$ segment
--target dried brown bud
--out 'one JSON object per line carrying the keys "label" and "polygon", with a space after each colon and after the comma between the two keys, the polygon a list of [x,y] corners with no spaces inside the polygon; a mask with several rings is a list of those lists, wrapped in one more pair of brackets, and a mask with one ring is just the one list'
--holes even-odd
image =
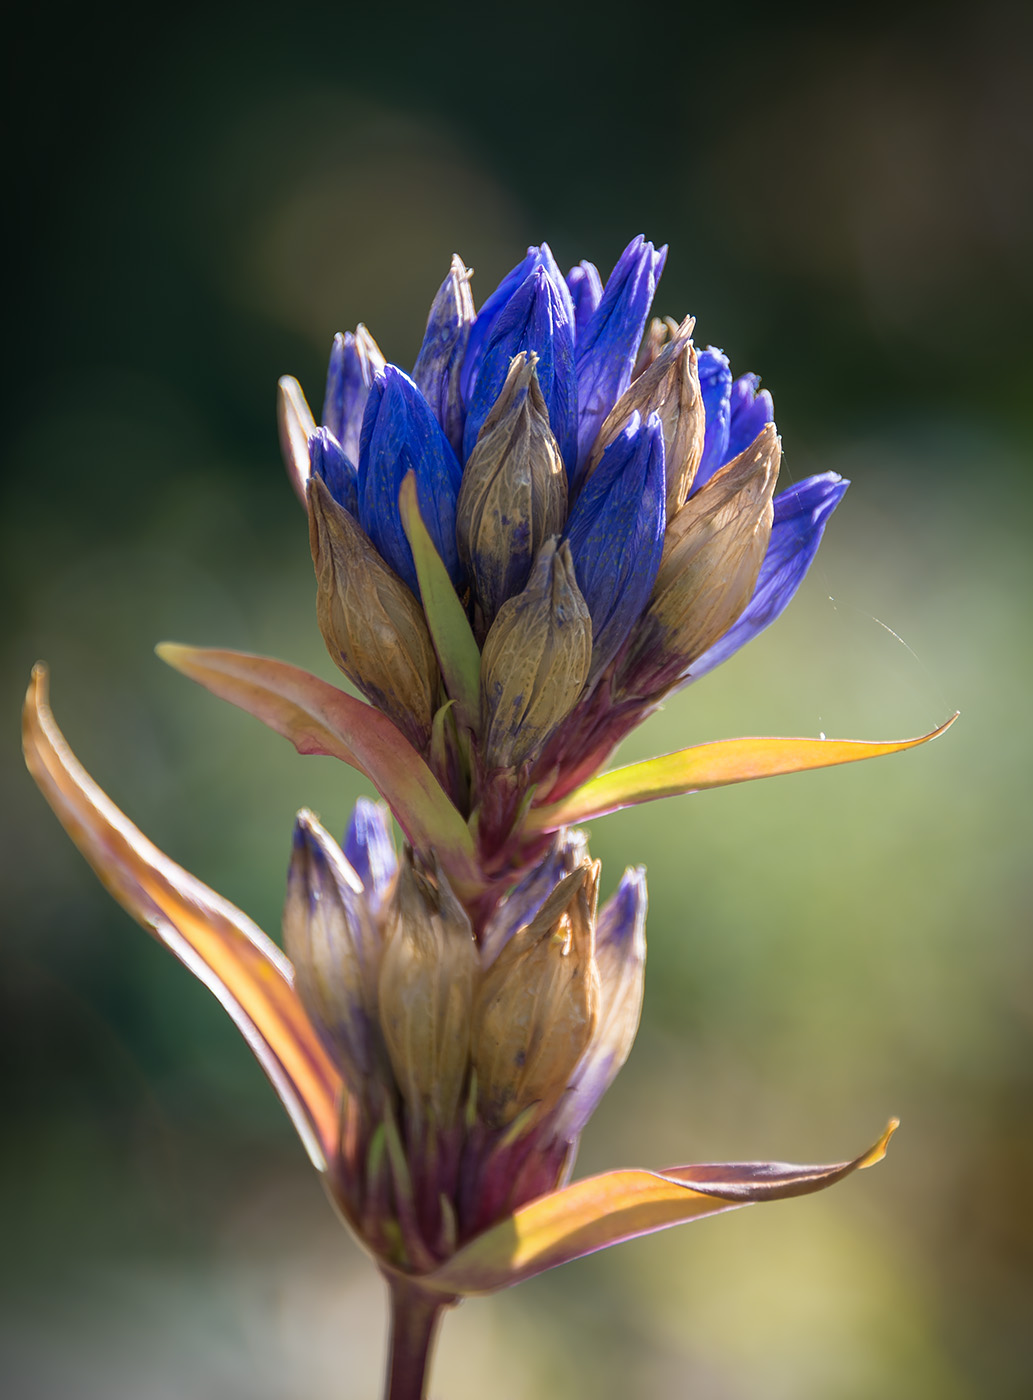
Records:
{"label": "dried brown bud", "polygon": [[410,853],[403,858],[385,919],[385,945],[379,979],[380,1022],[394,1073],[406,1103],[413,1111],[430,1116],[439,1127],[454,1121],[469,1069],[470,1023],[479,960],[470,921],[440,870],[435,870],[433,879],[415,870]]}
{"label": "dried brown bud", "polygon": [[780,442],[773,424],[768,424],[750,446],[720,470],[683,506],[667,527],[662,560],[652,597],[639,634],[622,663],[619,680],[641,674],[648,649],[689,662],[703,653],[735,622],[751,597],[770,537],[773,493],[780,463]]}
{"label": "dried brown bud", "polygon": [[283,919],[284,944],[295,970],[295,983],[302,1002],[353,1092],[361,1093],[378,1067],[386,1068],[377,1020],[377,984],[381,946],[380,936],[360,880],[336,842],[309,811],[302,810],[296,822]]}
{"label": "dried brown bud", "polygon": [[705,426],[705,412],[699,384],[695,349],[691,341],[694,319],[689,317],[674,329],[669,340],[618,401],[604,422],[589,461],[588,473],[595,469],[605,449],[620,433],[632,413],[638,411],[645,422],[654,411],[658,413],[663,428],[667,490],[666,505],[667,519],[671,520],[688,496],[703,451]]}
{"label": "dried brown bud", "polygon": [[653,317],[650,322],[641,343],[632,375],[633,380],[645,371],[657,356],[668,341],[677,331],[677,324],[671,317],[661,318]]}
{"label": "dried brown bud", "polygon": [[321,477],[314,476],[308,490],[311,548],[318,583],[317,612],[320,629],[333,660],[373,704],[382,709],[422,752],[428,743],[439,689],[438,664],[423,612],[410,590],[386,564],[354,518],[334,501]]}
{"label": "dried brown bud", "polygon": [[481,668],[483,750],[487,768],[518,766],[538,751],[574,706],[589,674],[593,633],[588,608],[576,582],[569,546],[551,539],[541,548],[525,590],[502,606],[485,642]]}
{"label": "dried brown bud", "polygon": [[598,1016],[599,980],[594,951],[599,864],[587,861],[560,882],[535,918],[512,938],[485,974],[475,1002],[471,1051],[477,1077],[479,1110],[491,1126],[505,1126],[535,1103],[543,1114],[557,1103],[591,1040]]}
{"label": "dried brown bud", "polygon": [[503,603],[524,588],[540,545],[563,529],[567,508],[567,477],[559,446],[550,428],[548,413],[536,372],[537,355],[523,351],[512,359],[504,386],[486,418],[466,464],[458,497],[456,527],[459,556],[471,573],[485,628],[490,626]]}

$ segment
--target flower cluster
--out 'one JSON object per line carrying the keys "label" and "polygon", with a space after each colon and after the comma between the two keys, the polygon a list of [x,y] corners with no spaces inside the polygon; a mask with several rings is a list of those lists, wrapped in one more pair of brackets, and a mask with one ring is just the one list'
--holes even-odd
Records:
{"label": "flower cluster", "polygon": [[[726,355],[693,346],[693,320],[649,319],[666,254],[639,236],[624,250],[604,287],[595,265],[583,261],[563,277],[547,244],[531,248],[475,313],[468,270],[457,256],[433,303],[412,376],[386,361],[365,327],[335,337],[318,428],[295,380],[281,380],[281,434],[292,477],[310,512],[320,625],[332,658],[369,701],[387,714],[429,763],[457,809],[476,818],[479,867],[505,880],[537,849],[521,840],[520,821],[568,794],[601,766],[617,742],[670,692],[707,671],[775,620],[798,587],[847,483],[834,473],[813,476],[775,496],[780,454],[771,398],[752,373],[733,378]],[[442,616],[448,584],[461,605]],[[409,507],[402,488],[411,473]]]}
{"label": "flower cluster", "polygon": [[[165,643],[158,651],[172,665],[287,736],[301,753],[336,756],[366,776],[388,807],[360,800],[342,845],[307,811],[297,817],[284,916],[285,954],[243,915],[155,849],[78,765],[50,714],[43,668],[35,670],[23,717],[26,760],[48,801],[116,898],[215,992],[241,1029],[287,1108],[334,1201],[387,1278],[395,1307],[389,1394],[395,1400],[422,1396],[428,1348],[440,1309],[465,1294],[488,1292],[617,1241],[744,1204],[817,1190],[880,1158],[893,1125],[865,1155],[824,1168],[753,1162],[612,1173],[566,1185],[581,1130],[628,1054],[638,1025],[644,973],[646,888],[642,868],[628,869],[611,899],[598,909],[599,871],[574,823],[663,796],[891,753],[920,743],[748,738],[707,744],[600,773],[617,742],[675,689],[705,674],[779,616],[803,578],[847,482],[829,472],[775,493],[781,452],[770,398],[750,373],[735,379],[721,351],[694,347],[692,321],[649,319],[666,252],[637,237],[605,282],[587,261],[563,277],[547,244],[532,248],[475,312],[468,269],[456,257],[433,305],[412,375],[386,361],[365,327],[335,337],[319,426],[294,379],[281,380],[280,433],[293,485],[308,511],[319,624],[332,658],[365,699],[278,660]],[[388,811],[406,839],[396,852]]]}

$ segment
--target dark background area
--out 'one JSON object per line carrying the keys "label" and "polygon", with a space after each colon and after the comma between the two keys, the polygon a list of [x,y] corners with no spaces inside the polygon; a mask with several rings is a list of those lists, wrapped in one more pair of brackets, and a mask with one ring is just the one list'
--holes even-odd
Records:
{"label": "dark background area", "polygon": [[305,525],[277,461],[273,386],[293,372],[318,406],[331,335],[365,320],[389,358],[410,367],[451,252],[473,265],[479,301],[532,241],[548,238],[563,266],[589,256],[606,272],[635,232],[671,244],[657,310],[697,316],[697,340],[719,345],[774,392],[788,480],[831,467],[854,480],[808,582],[786,617],[742,655],[673,702],[626,747],[629,757],[741,732],[896,738],[965,712],[948,738],[897,760],[703,794],[596,823],[592,841],[611,889],[626,862],[650,865],[650,971],[643,1029],[632,1060],[586,1135],[581,1168],[764,1156],[816,1161],[852,1154],[896,1111],[905,1122],[886,1164],[824,1196],[707,1222],[581,1262],[448,1320],[436,1392],[447,1396],[690,1396],[697,1400],[1008,1400],[1029,1394],[1033,1152],[1029,903],[1029,397],[1033,287],[1033,21],[1022,4],[811,7],[460,9],[320,7],[35,8],[7,22],[6,240],[0,650],[3,920],[0,1037],[5,1056],[1,1339],[11,1396],[125,1400],[375,1394],[383,1307],[374,1273],[337,1226],[270,1090],[213,1000],[107,900],[20,768],[16,716],[32,661],[51,663],[56,716],[88,769],[156,842],[276,933],[293,810],[309,804],[340,828],[360,783],[328,760],[308,760],[162,667],[150,650],[163,637],[270,652],[331,677],[315,625]]}

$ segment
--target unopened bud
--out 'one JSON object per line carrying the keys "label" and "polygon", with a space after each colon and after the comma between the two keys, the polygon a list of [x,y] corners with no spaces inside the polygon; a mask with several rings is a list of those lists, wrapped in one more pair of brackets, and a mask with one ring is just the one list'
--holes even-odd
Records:
{"label": "unopened bud", "polygon": [[323,409],[323,425],[332,431],[352,463],[358,462],[362,421],[369,392],[376,375],[384,369],[385,359],[379,347],[364,325],[360,323],[354,332],[339,333],[335,336],[329,361]]}
{"label": "unopened bud", "polygon": [[477,1077],[479,1110],[491,1126],[503,1127],[536,1103],[543,1115],[558,1101],[591,1040],[598,1016],[599,982],[594,950],[599,864],[586,861],[560,883],[532,921],[512,938],[485,974],[475,1004],[471,1053]]}
{"label": "unopened bud", "polygon": [[617,681],[621,691],[645,694],[650,675],[660,673],[672,658],[693,661],[722,636],[740,615],[752,595],[771,533],[772,499],[780,461],[780,443],[773,425],[768,425],[751,446],[725,466],[681,508],[667,528],[662,561],[649,607],[639,631],[621,663]]}
{"label": "unopened bud", "polygon": [[591,665],[592,631],[588,608],[577,584],[569,547],[551,539],[541,548],[525,590],[502,606],[484,644],[481,669],[483,749],[487,768],[516,767],[537,752],[574,706],[584,686]]}
{"label": "unopened bud", "polygon": [[598,269],[592,262],[584,260],[569,271],[565,279],[571,295],[574,308],[575,341],[588,325],[597,308],[602,297],[603,287]]}
{"label": "unopened bud", "polygon": [[677,327],[669,340],[618,401],[604,422],[589,461],[589,473],[593,472],[606,448],[624,428],[633,413],[637,411],[645,422],[655,411],[659,416],[663,431],[667,488],[666,501],[667,518],[671,519],[687,498],[702,454],[705,429],[705,416],[698,375],[696,353],[691,341],[694,320],[690,316]]}
{"label": "unopened bud", "polygon": [[456,530],[460,558],[472,576],[485,628],[489,627],[504,602],[522,590],[528,579],[534,559],[545,539],[562,531],[567,509],[567,478],[559,447],[549,425],[549,417],[536,372],[537,354],[522,352],[513,358],[502,390],[488,414],[464,470],[457,506]]}
{"label": "unopened bud", "polygon": [[353,1092],[361,1093],[378,1060],[379,1037],[376,1002],[381,940],[360,880],[335,841],[309,810],[302,810],[297,816],[283,919],[284,944],[295,971],[295,985],[306,1011]]}
{"label": "unopened bud", "polygon": [[323,638],[335,663],[375,706],[383,710],[422,752],[428,741],[439,688],[438,664],[422,610],[408,588],[386,564],[356,521],[333,500],[323,480],[314,476],[309,486],[310,541],[317,579],[317,616]]}
{"label": "unopened bud", "polygon": [[645,930],[647,895],[644,868],[627,869],[616,892],[599,913],[596,932],[596,963],[600,981],[599,1013],[592,1039],[572,1078],[568,1092],[558,1110],[556,1125],[557,1135],[572,1140],[578,1136],[626,1060],[637,1033],[643,997],[646,947]]}
{"label": "unopened bud", "polygon": [[470,283],[471,273],[458,255],[453,255],[450,271],[435,297],[428,319],[425,336],[413,370],[413,379],[427,400],[456,454],[461,453],[465,415],[460,390],[460,373],[475,313]]}
{"label": "unopened bud", "polygon": [[414,1112],[427,1114],[440,1126],[453,1122],[465,1087],[469,1063],[471,1009],[479,960],[469,919],[440,870],[435,870],[433,880],[415,870],[411,855],[404,856],[386,913],[385,946],[379,978],[379,1004],[381,1025],[395,1076],[405,1101]]}

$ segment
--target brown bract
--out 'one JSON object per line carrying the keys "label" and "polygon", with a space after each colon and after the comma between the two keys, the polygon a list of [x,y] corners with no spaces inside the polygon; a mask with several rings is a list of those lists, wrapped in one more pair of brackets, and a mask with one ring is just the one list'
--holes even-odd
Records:
{"label": "brown bract", "polygon": [[423,611],[411,591],[384,561],[353,517],[335,502],[321,477],[312,477],[308,489],[311,549],[317,578],[317,610],[319,626],[332,658],[348,678],[404,732],[421,753],[426,750],[440,690],[439,668]]}

